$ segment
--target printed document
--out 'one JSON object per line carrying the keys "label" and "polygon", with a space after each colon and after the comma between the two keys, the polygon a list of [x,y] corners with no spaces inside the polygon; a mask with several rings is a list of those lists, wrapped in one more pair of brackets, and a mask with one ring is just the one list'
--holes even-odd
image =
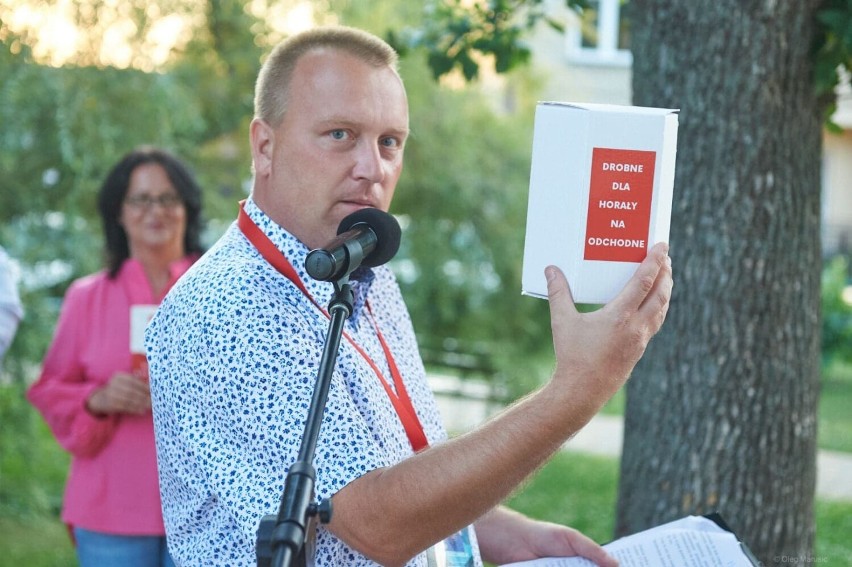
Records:
{"label": "printed document", "polygon": [[[619,560],[621,567],[751,567],[755,565],[734,534],[725,530],[711,520],[702,516],[689,516],[615,541],[603,546],[609,553]],[[584,558],[569,557],[538,559],[510,564],[502,567],[594,567],[594,563]]]}

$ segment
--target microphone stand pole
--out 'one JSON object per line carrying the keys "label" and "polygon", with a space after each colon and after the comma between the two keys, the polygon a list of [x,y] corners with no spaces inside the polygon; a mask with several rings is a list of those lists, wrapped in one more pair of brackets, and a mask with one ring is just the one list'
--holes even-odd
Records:
{"label": "microphone stand pole", "polygon": [[258,567],[291,567],[297,559],[299,565],[306,566],[305,542],[309,521],[316,515],[323,524],[330,521],[332,512],[330,500],[325,499],[318,505],[313,503],[315,476],[315,470],[312,464],[332,376],[342,336],[344,323],[352,313],[354,298],[348,274],[334,284],[335,293],[329,305],[330,322],[313,394],[297,459],[288,472],[278,514],[263,516],[258,529],[256,551]]}

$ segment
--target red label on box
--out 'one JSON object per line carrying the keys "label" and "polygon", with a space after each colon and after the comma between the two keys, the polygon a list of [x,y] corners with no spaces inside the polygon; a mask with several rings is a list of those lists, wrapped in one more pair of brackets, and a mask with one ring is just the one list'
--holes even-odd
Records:
{"label": "red label on box", "polygon": [[640,262],[646,257],[649,246],[647,241],[650,222],[656,152],[651,151],[593,148],[588,211],[584,255],[584,260],[595,260],[629,262]]}

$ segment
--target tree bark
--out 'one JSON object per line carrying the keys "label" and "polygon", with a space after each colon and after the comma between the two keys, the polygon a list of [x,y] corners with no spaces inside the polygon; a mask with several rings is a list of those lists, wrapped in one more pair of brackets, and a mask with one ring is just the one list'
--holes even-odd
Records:
{"label": "tree bark", "polygon": [[715,2],[675,2],[663,0],[633,0],[630,5],[632,22],[634,104],[681,109],[677,167],[670,241],[676,283],[668,318],[628,384],[616,532],[623,536],[681,516],[719,511],[764,564],[801,563],[813,557],[817,404],[820,366],[820,193],[821,113],[812,86],[811,44],[817,0],[722,0]]}

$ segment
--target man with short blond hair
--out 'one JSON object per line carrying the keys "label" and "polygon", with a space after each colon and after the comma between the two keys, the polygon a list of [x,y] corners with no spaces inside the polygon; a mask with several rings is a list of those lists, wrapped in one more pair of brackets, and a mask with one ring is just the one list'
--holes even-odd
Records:
{"label": "man with short blond hair", "polygon": [[[328,323],[324,309],[333,295],[332,284],[310,279],[303,266],[308,252],[331,241],[342,219],[366,206],[388,211],[403,165],[403,154],[409,131],[407,96],[390,47],[364,32],[341,27],[307,31],[278,45],[260,73],[250,139],[255,174],[252,194],[243,207],[240,218],[169,294],[148,330],[147,338],[164,510],[171,551],[182,565],[252,565],[259,518],[276,512],[288,467],[296,460]],[[552,266],[547,272],[557,366],[550,382],[474,431],[449,440],[427,383],[410,319],[392,272],[385,266],[357,269],[351,276],[355,300],[332,378],[314,463],[317,473],[316,500],[330,498],[335,509],[329,524],[318,526],[310,554],[315,565],[482,565],[482,561],[505,563],[545,556],[582,555],[603,566],[616,564],[599,545],[573,529],[530,519],[499,504],[591,419],[624,382],[666,316],[672,283],[666,245],[657,245],[616,300],[595,313],[577,313],[564,275]]]}

